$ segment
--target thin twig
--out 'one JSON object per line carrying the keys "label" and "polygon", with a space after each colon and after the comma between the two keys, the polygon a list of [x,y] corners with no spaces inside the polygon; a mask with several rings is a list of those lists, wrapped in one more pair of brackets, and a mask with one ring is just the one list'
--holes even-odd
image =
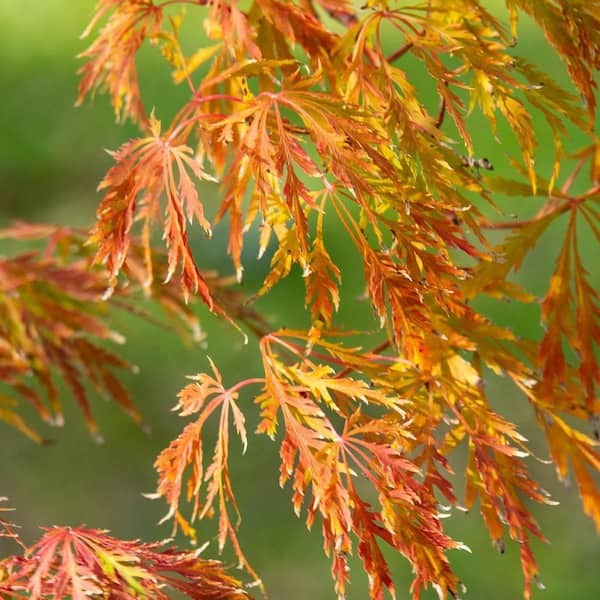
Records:
{"label": "thin twig", "polygon": [[[577,163],[567,178],[561,189],[561,193],[566,196],[578,175],[581,170],[590,157],[584,155]],[[537,216],[542,217],[552,212],[561,200],[551,196],[539,211]]]}
{"label": "thin twig", "polygon": [[578,162],[574,168],[563,185],[561,189],[563,194],[567,194],[575,180],[577,176],[589,158],[589,156],[583,156]]}
{"label": "thin twig", "polygon": [[385,60],[389,63],[391,63],[403,56],[407,52],[414,46],[414,41],[409,41],[400,48],[388,56]]}
{"label": "thin twig", "polygon": [[[384,350],[391,346],[391,342],[388,339],[371,350],[369,354],[378,354]],[[351,367],[347,367],[341,371],[336,374],[334,378],[340,379],[340,378],[344,377],[356,369]]]}
{"label": "thin twig", "polygon": [[[554,208],[543,213],[539,213],[535,216],[531,218],[512,222],[508,221],[492,223],[490,222],[481,224],[481,226],[487,229],[499,230],[504,229],[516,229],[529,226],[538,222],[549,215],[558,216],[567,212],[573,209],[586,200],[600,193],[600,185],[595,185],[586,192],[577,197],[561,197],[553,196],[550,198],[555,204]],[[564,204],[557,206],[556,203],[564,200]]]}
{"label": "thin twig", "polygon": [[[444,95],[440,95],[440,104],[437,117],[434,125],[438,130],[443,123],[446,112],[446,100]],[[446,82],[443,83],[447,86],[449,84]]]}

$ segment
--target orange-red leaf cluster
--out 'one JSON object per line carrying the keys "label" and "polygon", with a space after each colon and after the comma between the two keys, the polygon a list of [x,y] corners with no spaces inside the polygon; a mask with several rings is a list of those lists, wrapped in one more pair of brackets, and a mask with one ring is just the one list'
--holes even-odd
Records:
{"label": "orange-red leaf cluster", "polygon": [[[277,441],[281,462],[279,481],[290,484],[294,511],[321,530],[338,597],[343,598],[350,575],[348,555],[356,551],[369,578],[369,596],[376,600],[396,591],[384,546],[404,555],[413,568],[412,597],[433,586],[441,600],[458,595],[460,583],[447,554],[464,546],[446,535],[441,512],[476,503],[495,547],[503,552],[508,537],[519,545],[527,599],[539,573],[530,538],[542,537],[530,504],[552,502],[531,473],[528,440],[487,396],[485,382],[502,375],[514,384],[514,396],[528,403],[547,439],[550,455],[562,480],[572,468],[585,511],[600,529],[600,494],[598,487],[600,301],[592,271],[597,262],[584,244],[600,242],[600,142],[596,132],[597,70],[600,65],[600,13],[597,1],[507,0],[496,12],[478,0],[369,1],[358,9],[345,0],[259,0],[243,5],[233,1],[101,0],[87,34],[104,22],[84,57],[79,101],[99,88],[108,92],[117,115],[137,121],[143,133],[111,154],[115,162],[99,186],[104,192],[90,240],[97,254],[69,261],[53,247],[40,255],[26,254],[0,260],[0,307],[5,323],[0,340],[0,368],[11,385],[44,413],[46,407],[20,377],[32,369],[49,394],[53,413],[59,413],[49,367],[59,369],[86,413],[90,411],[80,372],[133,410],[111,369],[125,364],[90,339],[111,337],[102,320],[102,294],[107,286],[118,300],[127,277],[153,293],[171,313],[190,317],[183,303],[197,295],[213,312],[244,323],[260,337],[261,375],[226,387],[214,363],[211,374],[200,374],[179,394],[179,414],[193,419],[157,459],[157,495],[165,498],[175,525],[193,537],[194,521],[217,514],[218,548],[231,543],[240,563],[257,579],[238,541],[239,514],[229,462],[232,429],[244,449],[249,441],[245,425],[258,405],[258,432]],[[155,548],[122,546],[98,532],[51,530],[35,548],[47,561],[19,563],[38,594],[48,589],[83,597],[104,591],[106,570],[134,569],[123,585],[146,578],[137,571]],[[242,278],[249,231],[258,227],[258,255],[270,258],[270,269],[254,297],[262,296],[295,271],[304,276],[307,329],[273,331],[222,279],[205,273],[192,236],[199,229],[209,236],[216,226],[228,227],[227,246],[237,282]],[[144,110],[135,59],[144,42],[159,46],[176,83],[186,86],[187,98],[166,128]],[[519,54],[519,21],[523,13],[535,21],[572,82],[564,87]],[[541,293],[513,278],[549,230],[565,231],[547,289]],[[489,319],[478,307],[482,297],[539,307],[540,333],[529,340]],[[337,315],[338,308],[352,305],[343,285],[359,272],[375,319],[371,331],[361,332]],[[172,6],[182,4],[203,16],[205,36],[191,52]],[[489,136],[507,142],[491,159],[480,155],[474,131],[482,121]],[[342,235],[355,247],[351,261],[339,260],[332,237]],[[551,133],[553,156],[548,165],[536,165],[543,134]],[[162,233],[168,254],[158,258],[153,249],[153,226]],[[467,465],[455,474],[453,457],[462,445],[468,450]],[[216,442],[206,453],[205,425],[216,420]],[[506,219],[507,196],[519,198],[519,215]],[[25,429],[12,410],[0,403],[0,416]],[[251,385],[261,386],[251,402],[240,391]],[[219,183],[220,194],[205,194],[206,182]],[[180,293],[158,280],[180,281]],[[572,148],[572,139],[584,139],[583,148]]]}

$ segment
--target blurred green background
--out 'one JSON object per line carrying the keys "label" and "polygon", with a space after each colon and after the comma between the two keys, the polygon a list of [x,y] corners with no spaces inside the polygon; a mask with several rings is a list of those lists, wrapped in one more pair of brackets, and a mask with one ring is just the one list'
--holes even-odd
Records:
{"label": "blurred green background", "polygon": [[[0,496],[7,496],[27,542],[35,539],[38,525],[79,524],[108,529],[121,538],[161,539],[170,535],[170,525],[156,526],[166,509],[162,502],[145,500],[140,493],[154,491],[153,459],[180,431],[184,423],[170,411],[187,375],[207,370],[207,353],[215,360],[228,383],[261,373],[254,340],[244,347],[238,333],[199,309],[207,337],[207,348],[188,347],[167,332],[123,314],[114,314],[114,327],[126,335],[128,344],[119,351],[140,367],[140,374],[124,376],[152,432],[146,435],[115,407],[97,398],[93,408],[107,443],[94,446],[70,397],[65,397],[66,427],[58,431],[41,430],[57,442],[41,448],[0,424]],[[103,148],[114,149],[137,132],[129,125],[117,126],[106,96],[75,109],[77,56],[88,44],[79,37],[92,12],[91,0],[0,0],[0,53],[0,126],[4,140],[0,147],[1,227],[18,218],[72,225],[92,224],[99,196],[94,189],[111,162]],[[303,522],[294,517],[289,501],[290,490],[279,488],[277,447],[263,437],[251,437],[246,457],[239,458],[239,446],[233,443],[233,478],[244,520],[239,536],[251,563],[262,576],[273,600],[334,599],[328,560],[323,556],[318,528],[308,534]],[[599,598],[599,547],[592,523],[583,516],[576,490],[557,484],[552,467],[532,461],[531,469],[562,504],[558,507],[534,507],[550,543],[533,542],[546,591],[534,593],[547,600]],[[520,599],[522,584],[517,545],[509,542],[504,556],[493,550],[476,510],[471,515],[458,512],[447,523],[448,531],[469,546],[473,553],[453,552],[452,561],[468,588],[467,598]],[[144,50],[141,65],[143,92],[165,120],[175,109],[185,89],[174,90],[157,50]],[[328,240],[345,273],[342,292],[349,301],[338,322],[352,322],[354,327],[374,328],[367,305],[352,301],[361,291],[360,281],[351,277],[357,259],[337,229],[330,230]],[[277,325],[305,325],[301,276],[296,272],[259,306]],[[562,234],[559,225],[542,241],[518,278],[538,293],[544,290]],[[526,402],[510,387],[498,381],[490,383],[495,404],[504,414],[518,422],[527,436],[533,432],[534,422]],[[482,306],[496,319],[528,335],[539,335],[537,307],[522,308],[488,303]],[[565,77],[538,31],[525,21],[517,51],[542,64],[563,82]],[[515,151],[511,141],[501,147],[473,115],[473,126],[480,132],[475,141],[478,154],[491,158],[500,173],[507,169],[506,155]],[[199,264],[233,272],[225,253],[225,224],[220,225],[210,246],[199,242]],[[253,292],[268,266],[268,258],[255,266],[256,244],[249,239],[244,287]],[[409,598],[410,571],[401,557],[394,557],[399,598]],[[348,594],[350,600],[366,599],[366,583],[357,563]],[[550,172],[548,134],[543,127],[538,162],[542,171]],[[531,214],[536,207],[523,198],[506,205],[506,213]],[[200,29],[203,9],[190,9],[190,26]],[[247,396],[249,430],[258,422],[257,413]],[[200,539],[212,539],[215,523],[202,525]],[[543,443],[534,435],[531,441],[539,456],[548,456]],[[0,554],[10,552],[7,542],[0,539]],[[208,204],[217,190],[205,189]],[[590,242],[584,253],[597,252]],[[214,542],[206,555],[217,554]],[[398,46],[389,38],[390,51]]]}

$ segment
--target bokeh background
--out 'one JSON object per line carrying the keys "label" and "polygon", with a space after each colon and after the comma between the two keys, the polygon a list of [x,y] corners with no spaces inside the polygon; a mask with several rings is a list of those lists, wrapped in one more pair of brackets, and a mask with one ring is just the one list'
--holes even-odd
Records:
{"label": "bokeh background", "polygon": [[[39,525],[79,524],[108,529],[121,538],[161,539],[170,535],[170,525],[156,525],[167,509],[160,501],[146,500],[140,493],[154,491],[153,459],[185,425],[171,410],[187,375],[206,370],[208,353],[219,366],[227,383],[260,373],[254,340],[244,347],[238,333],[198,308],[207,337],[207,347],[187,346],[170,333],[124,314],[114,314],[113,326],[128,338],[122,352],[141,372],[124,376],[152,432],[144,433],[114,406],[97,398],[93,407],[106,442],[101,446],[93,444],[70,397],[65,397],[66,427],[57,431],[40,430],[57,442],[41,448],[0,424],[0,496],[8,496],[26,541],[34,541]],[[103,148],[114,149],[137,132],[129,125],[116,125],[107,97],[75,109],[77,57],[89,42],[79,37],[93,11],[92,0],[0,0],[0,133],[0,169],[1,227],[17,218],[71,225],[91,225],[99,198],[94,189],[111,162]],[[272,600],[334,599],[327,559],[323,556],[318,526],[311,532],[294,516],[289,501],[290,489],[279,489],[277,446],[262,437],[251,437],[247,455],[241,459],[233,443],[233,476],[244,520],[239,536],[252,564],[263,577]],[[559,507],[534,508],[550,544],[533,541],[546,591],[534,594],[547,600],[588,600],[600,596],[599,545],[592,523],[583,516],[576,490],[557,483],[551,466],[532,461],[531,468],[560,503]],[[456,513],[447,523],[448,531],[469,546],[473,553],[453,552],[452,561],[468,588],[467,598],[520,599],[523,587],[516,544],[509,542],[504,556],[494,551],[475,509],[471,514]],[[366,329],[374,328],[368,305],[353,300],[361,293],[356,257],[335,227],[328,232],[328,241],[345,274],[342,293],[349,301],[339,320]],[[156,49],[146,48],[140,59],[143,94],[165,120],[173,113],[186,90],[173,88]],[[301,275],[296,271],[259,306],[279,326],[305,325]],[[525,400],[503,381],[491,381],[490,387],[496,408],[519,424],[540,456],[548,456],[543,442],[535,435],[533,418]],[[560,224],[544,238],[517,278],[538,293],[542,293],[562,238]],[[537,28],[524,20],[517,51],[551,71],[558,80],[566,81],[564,70],[556,62]],[[480,305],[495,319],[531,336],[539,336],[538,307],[522,308],[488,302]],[[516,151],[510,138],[500,146],[474,113],[475,145],[480,156],[489,156],[500,173],[508,170],[507,156]],[[199,264],[231,274],[232,267],[225,254],[226,223],[220,225],[210,246],[198,239]],[[256,245],[249,238],[244,287],[253,292],[268,268],[268,256],[255,265]],[[409,598],[410,571],[400,556],[392,559],[397,576],[399,598]],[[357,563],[348,595],[349,600],[366,599],[366,585]],[[515,199],[503,205],[507,213],[530,214],[537,208],[528,199]],[[541,125],[540,169],[550,171],[548,133]],[[190,9],[189,40],[200,34],[203,9]],[[592,257],[589,265],[598,284],[597,248],[584,239],[584,255]],[[200,539],[214,539],[214,522],[201,527]],[[249,429],[258,421],[257,412],[247,397]],[[218,189],[203,190],[208,203],[217,202]],[[0,540],[0,554],[11,551],[5,540]],[[430,83],[422,78],[420,85],[426,95]],[[397,46],[392,37],[387,40],[391,51]],[[414,65],[407,61],[409,77],[419,77],[410,71]],[[206,554],[216,555],[214,542]],[[223,559],[234,562],[229,553]]]}

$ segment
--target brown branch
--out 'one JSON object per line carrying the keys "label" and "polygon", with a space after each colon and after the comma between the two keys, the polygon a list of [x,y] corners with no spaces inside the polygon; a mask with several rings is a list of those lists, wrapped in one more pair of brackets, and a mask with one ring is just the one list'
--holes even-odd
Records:
{"label": "brown branch", "polygon": [[[446,101],[445,96],[440,94],[440,104],[438,112],[438,115],[434,124],[437,129],[439,129],[443,123],[446,112]],[[444,81],[444,85],[448,86],[448,83]]]}
{"label": "brown branch", "polygon": [[[385,350],[391,346],[391,343],[388,339],[371,350],[369,354],[377,354]],[[347,367],[336,374],[334,378],[341,379],[356,369],[351,367]]]}
{"label": "brown branch", "polygon": [[[540,212],[532,218],[513,222],[507,221],[493,223],[489,222],[485,223],[481,223],[481,226],[487,229],[497,230],[506,229],[517,229],[531,225],[550,215],[559,216],[569,211],[577,208],[584,201],[600,193],[600,185],[595,185],[586,192],[577,197],[561,197],[551,196],[550,199],[555,202],[555,207],[552,209],[544,212]],[[556,205],[561,200],[565,203],[561,205]]]}
{"label": "brown branch", "polygon": [[403,56],[407,52],[414,46],[414,41],[409,41],[400,48],[388,56],[385,60],[389,63],[391,63]]}
{"label": "brown branch", "polygon": [[[387,57],[386,62],[391,63],[403,56],[407,52],[414,46],[414,40],[409,40],[404,45],[394,52]],[[426,34],[426,30],[417,31],[409,22],[408,25],[414,32],[418,37],[424,37]]]}

